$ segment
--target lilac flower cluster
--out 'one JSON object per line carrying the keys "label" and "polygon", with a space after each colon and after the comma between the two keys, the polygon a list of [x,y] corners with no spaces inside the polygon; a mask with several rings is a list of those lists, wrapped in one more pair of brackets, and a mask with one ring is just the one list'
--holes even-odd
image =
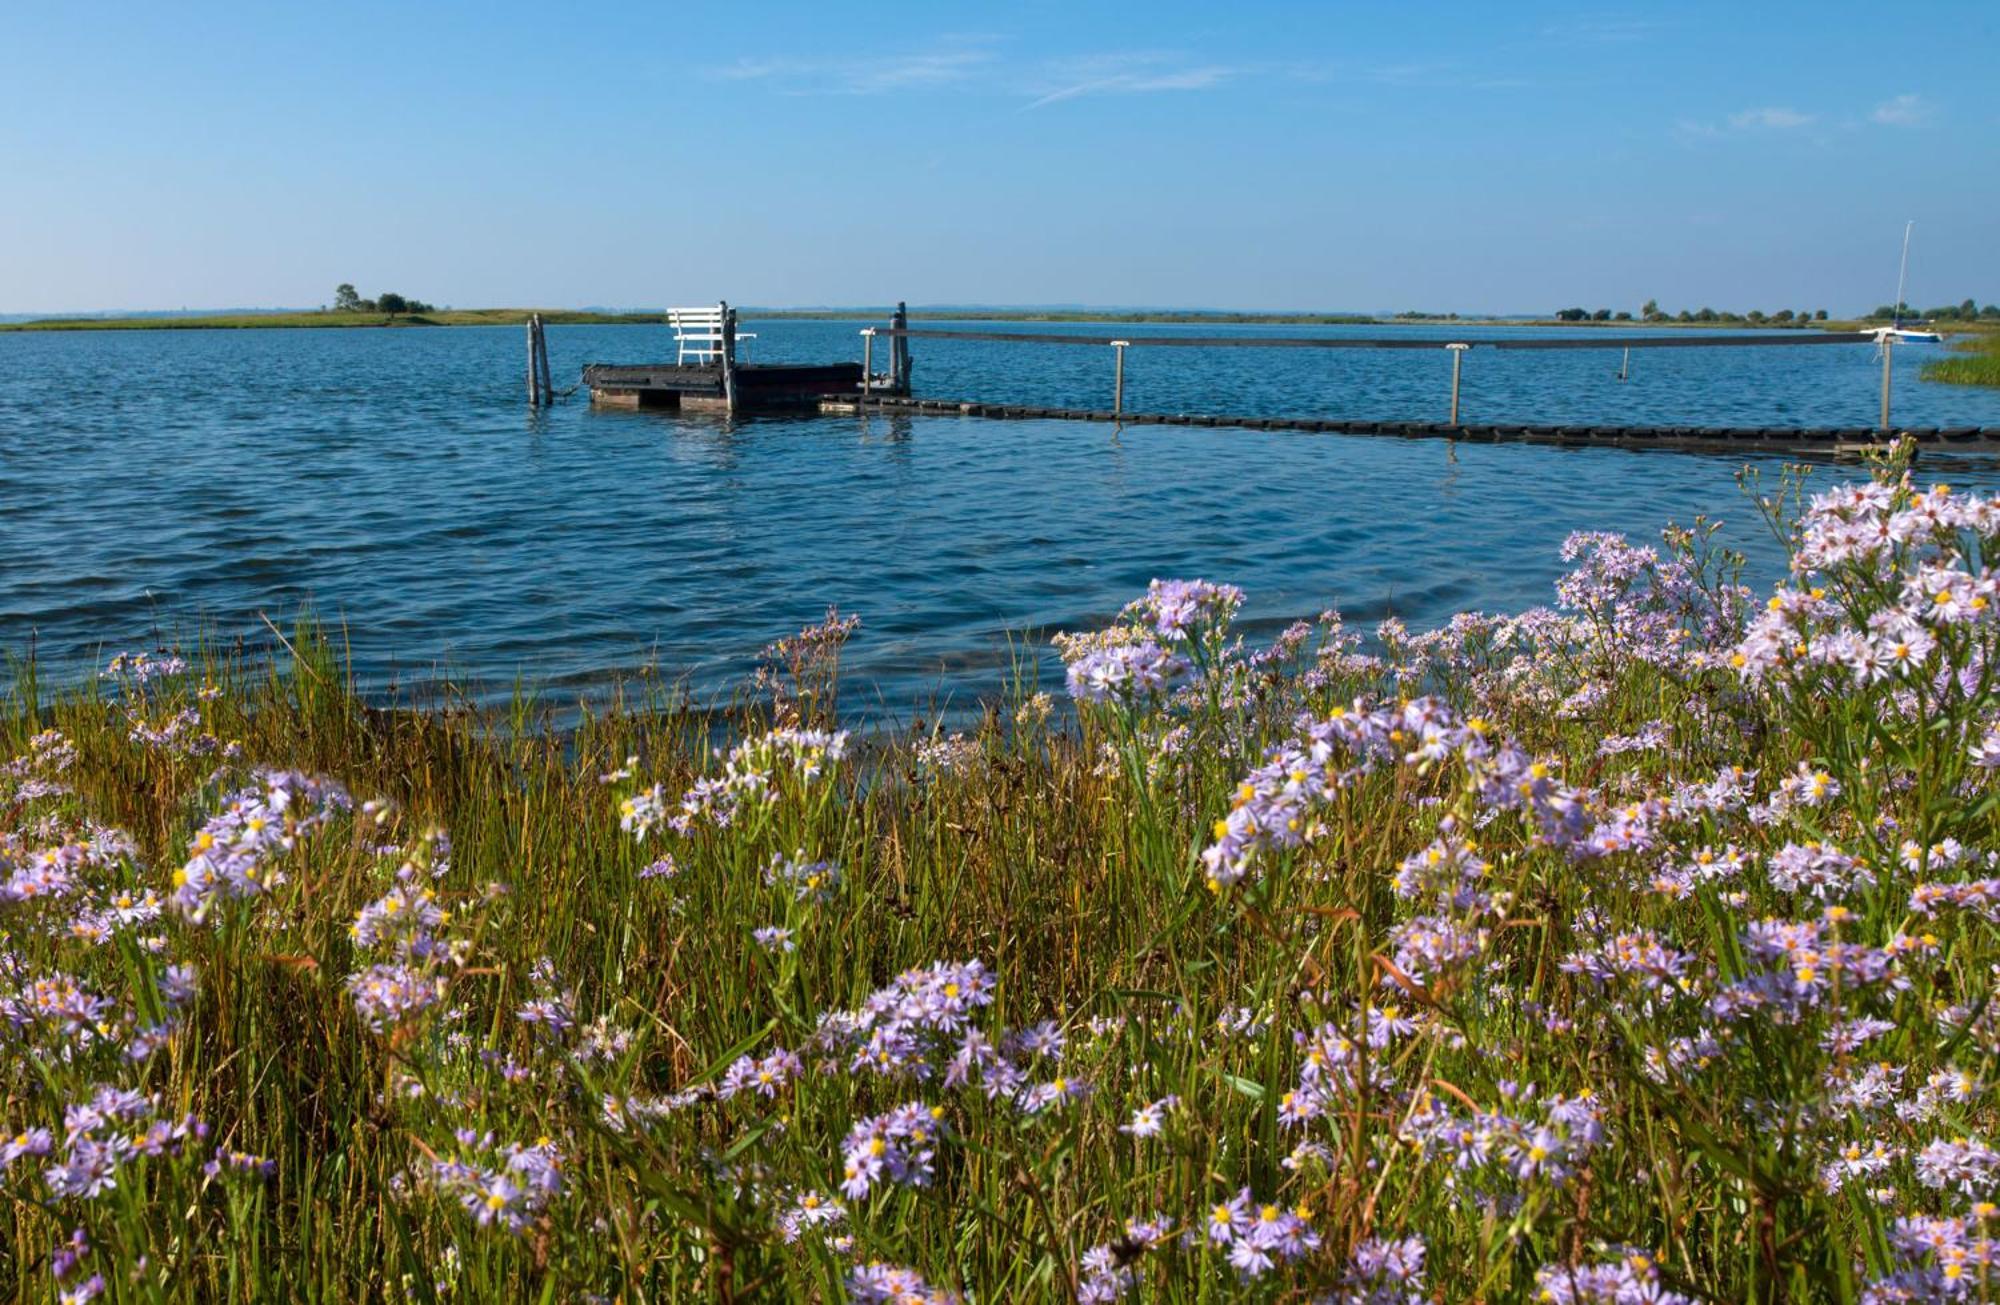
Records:
{"label": "lilac flower cluster", "polygon": [[389,955],[348,978],[347,987],[359,1018],[375,1033],[390,1033],[444,1000],[452,973],[464,965],[472,948],[468,939],[447,939],[438,933],[451,921],[451,913],[441,905],[435,885],[450,872],[450,843],[442,833],[434,833],[397,866],[390,891],[359,910],[349,932],[358,949]]}
{"label": "lilac flower cluster", "polygon": [[223,809],[204,823],[190,845],[190,859],[173,874],[172,905],[197,924],[206,922],[218,902],[260,896],[284,881],[283,859],[307,834],[353,807],[352,799],[338,783],[293,772],[270,770],[260,772],[257,784],[232,794]]}
{"label": "lilac flower cluster", "polygon": [[890,1265],[878,1261],[856,1266],[848,1274],[844,1283],[852,1300],[862,1305],[957,1305],[962,1299],[957,1293],[932,1286],[914,1270]]}
{"label": "lilac flower cluster", "polygon": [[563,1153],[557,1143],[545,1137],[526,1147],[515,1143],[497,1144],[493,1134],[462,1130],[456,1134],[457,1154],[432,1159],[428,1176],[440,1195],[458,1205],[479,1228],[496,1227],[515,1234],[524,1233],[563,1191]]}
{"label": "lilac flower cluster", "polygon": [[1070,664],[1067,671],[1067,687],[1071,696],[1081,702],[1126,704],[1158,696],[1191,671],[1189,660],[1150,641],[1127,644],[1123,643],[1091,650]]}
{"label": "lilac flower cluster", "polygon": [[740,742],[727,754],[721,774],[697,780],[684,794],[676,809],[670,809],[663,787],[658,784],[624,799],[619,807],[621,829],[642,839],[662,825],[685,837],[702,826],[725,831],[769,809],[785,791],[808,792],[847,756],[848,732],[782,727]]}
{"label": "lilac flower cluster", "polygon": [[1656,1258],[1642,1251],[1626,1249],[1614,1259],[1596,1264],[1547,1264],[1537,1271],[1535,1281],[1540,1293],[1538,1299],[1557,1305],[1679,1305],[1694,1305],[1694,1299],[1662,1287]]}
{"label": "lilac flower cluster", "polygon": [[882,1114],[860,1120],[851,1128],[843,1144],[843,1193],[852,1200],[864,1199],[877,1185],[886,1182],[915,1187],[927,1186],[933,1180],[936,1145],[943,1133],[943,1108],[912,1101]]}
{"label": "lilac flower cluster", "polygon": [[1321,1236],[1312,1228],[1303,1209],[1288,1209],[1275,1203],[1255,1203],[1248,1187],[1242,1188],[1234,1197],[1210,1207],[1206,1220],[1206,1236],[1213,1245],[1224,1248],[1228,1262],[1245,1280],[1258,1278],[1271,1271],[1279,1262],[1300,1260],[1321,1246]]}
{"label": "lilac flower cluster", "polygon": [[1077,1297],[1079,1305],[1104,1305],[1121,1299],[1139,1285],[1141,1272],[1137,1262],[1148,1252],[1165,1244],[1172,1233],[1172,1222],[1164,1217],[1157,1217],[1126,1220],[1121,1239],[1093,1247],[1081,1258]]}
{"label": "lilac flower cluster", "polygon": [[1602,1102],[1592,1095],[1540,1097],[1535,1087],[1501,1080],[1497,1086],[1503,1105],[1498,1109],[1462,1115],[1441,1106],[1435,1096],[1425,1093],[1403,1127],[1403,1138],[1419,1147],[1425,1158],[1447,1162],[1455,1171],[1509,1187],[1534,1182],[1564,1185],[1605,1140]]}
{"label": "lilac flower cluster", "polygon": [[1153,579],[1143,597],[1129,604],[1120,615],[1120,619],[1145,627],[1156,637],[1169,643],[1195,640],[1205,628],[1216,629],[1228,625],[1243,601],[1243,591],[1236,586],[1197,580],[1169,580]]}

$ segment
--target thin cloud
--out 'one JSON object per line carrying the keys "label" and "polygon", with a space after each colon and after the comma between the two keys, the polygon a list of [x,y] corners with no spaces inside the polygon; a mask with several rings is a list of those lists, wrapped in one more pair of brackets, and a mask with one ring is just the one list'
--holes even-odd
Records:
{"label": "thin cloud", "polygon": [[950,41],[929,49],[873,57],[741,59],[732,64],[710,69],[705,74],[710,80],[767,83],[782,93],[800,95],[825,94],[874,95],[897,91],[944,87],[973,81],[992,70],[997,58],[985,41],[966,38]]}
{"label": "thin cloud", "polygon": [[1655,20],[1630,18],[1608,18],[1604,19],[1588,19],[1551,25],[1543,29],[1543,38],[1554,43],[1569,45],[1600,45],[1632,43],[1646,39],[1660,29],[1661,24]]}
{"label": "thin cloud", "polygon": [[1788,107],[1773,106],[1752,109],[1732,115],[1728,122],[1731,127],[1739,130],[1754,129],[1787,130],[1801,128],[1812,124],[1815,120],[1814,116],[1802,113]]}
{"label": "thin cloud", "polygon": [[1475,68],[1457,60],[1432,60],[1380,65],[1365,69],[1357,75],[1363,80],[1391,87],[1414,89],[1502,90],[1527,88],[1535,84],[1531,79],[1507,74],[1495,74],[1486,68]]}
{"label": "thin cloud", "polygon": [[1896,95],[1876,106],[1871,115],[1871,120],[1879,124],[1904,127],[1916,126],[1928,120],[1934,113],[1934,107],[1915,92]]}
{"label": "thin cloud", "polygon": [[1088,96],[1198,91],[1216,88],[1242,71],[1225,65],[1183,63],[1173,55],[1154,52],[1130,52],[1060,60],[1048,65],[1022,112],[1031,112],[1055,104]]}

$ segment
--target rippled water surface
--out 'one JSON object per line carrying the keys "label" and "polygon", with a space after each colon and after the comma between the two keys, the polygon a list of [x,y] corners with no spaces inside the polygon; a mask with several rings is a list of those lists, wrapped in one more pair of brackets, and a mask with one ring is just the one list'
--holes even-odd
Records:
{"label": "rippled water surface", "polygon": [[[747,673],[758,647],[839,605],[865,617],[848,659],[854,702],[906,717],[942,693],[962,704],[1000,684],[1012,636],[1095,625],[1156,576],[1201,576],[1243,584],[1255,629],[1338,605],[1358,620],[1393,612],[1421,627],[1463,608],[1516,609],[1548,598],[1562,538],[1573,528],[1653,531],[1707,512],[1768,572],[1777,553],[1735,485],[1741,457],[1222,430],[932,418],[691,419],[664,412],[591,411],[582,395],[535,415],[523,401],[521,331],[457,329],[0,334],[0,648],[73,672],[110,652],[204,629],[259,641],[307,604],[346,623],[359,669],[375,687],[444,668],[505,689],[518,677],[572,693],[649,662],[712,695]],[[1615,353],[1471,354],[1464,402],[1469,420],[1860,426],[1872,420],[1877,369],[1867,348],[1642,351],[1620,384]],[[1135,409],[1434,420],[1449,372],[1443,353],[1193,350],[1134,352],[1127,401]],[[1107,407],[1109,350],[913,341],[920,395]],[[1898,356],[1897,418],[1909,425],[2000,425],[2000,394],[1920,383],[1916,348]],[[672,355],[664,327],[552,327],[548,333],[559,388],[587,361],[644,361]],[[756,359],[858,358],[856,323],[758,322]],[[2000,484],[1986,462],[1953,465],[1962,483]]]}

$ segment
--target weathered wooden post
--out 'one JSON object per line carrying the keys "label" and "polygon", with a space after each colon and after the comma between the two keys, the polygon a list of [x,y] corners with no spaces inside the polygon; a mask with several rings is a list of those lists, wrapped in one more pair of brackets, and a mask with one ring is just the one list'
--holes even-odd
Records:
{"label": "weathered wooden post", "polygon": [[876,328],[862,328],[860,332],[863,339],[863,369],[861,381],[861,391],[864,398],[872,392],[872,345],[876,332]]}
{"label": "weathered wooden post", "polygon": [[543,407],[553,404],[553,389],[546,333],[546,325],[539,314],[534,314],[534,324],[536,355],[539,381],[540,401]]}
{"label": "weathered wooden post", "polygon": [[1882,363],[1881,376],[1879,427],[1885,435],[1891,430],[1892,353],[1894,336],[1888,330],[1877,333]]}
{"label": "weathered wooden post", "polygon": [[1452,369],[1449,424],[1455,426],[1459,424],[1461,372],[1462,359],[1465,353],[1471,346],[1466,343],[1451,343],[1444,346],[1451,352],[1452,362]]}
{"label": "weathered wooden post", "polygon": [[735,373],[736,318],[734,310],[729,307],[724,300],[718,304],[721,311],[721,365],[726,413],[733,415],[737,412],[737,391]]}
{"label": "weathered wooden post", "polygon": [[1114,403],[1113,412],[1114,416],[1122,416],[1123,402],[1125,351],[1131,342],[1124,340],[1114,340],[1110,342],[1115,352],[1114,391]]}
{"label": "weathered wooden post", "polygon": [[893,394],[908,395],[911,391],[909,368],[908,341],[902,333],[908,327],[906,304],[899,300],[892,315],[891,366],[891,387]]}
{"label": "weathered wooden post", "polygon": [[527,395],[531,408],[540,406],[539,381],[539,373],[537,365],[534,321],[532,315],[526,323],[526,373]]}

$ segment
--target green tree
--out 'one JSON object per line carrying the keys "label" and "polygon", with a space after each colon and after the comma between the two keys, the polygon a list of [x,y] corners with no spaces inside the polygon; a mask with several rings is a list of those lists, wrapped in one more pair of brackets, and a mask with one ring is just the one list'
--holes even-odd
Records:
{"label": "green tree", "polygon": [[1649,298],[1644,304],[1640,312],[1641,319],[1649,321],[1665,315],[1660,312],[1656,299]]}
{"label": "green tree", "polygon": [[1826,321],[1829,317],[1829,311],[1823,308],[1815,311],[1813,315],[1815,321]]}
{"label": "green tree", "polygon": [[361,300],[354,286],[350,283],[343,283],[337,286],[334,297],[334,310],[339,311],[359,311],[361,304]]}
{"label": "green tree", "polygon": [[377,297],[376,303],[379,311],[392,315],[408,311],[409,307],[408,302],[401,295],[390,292],[384,292]]}

